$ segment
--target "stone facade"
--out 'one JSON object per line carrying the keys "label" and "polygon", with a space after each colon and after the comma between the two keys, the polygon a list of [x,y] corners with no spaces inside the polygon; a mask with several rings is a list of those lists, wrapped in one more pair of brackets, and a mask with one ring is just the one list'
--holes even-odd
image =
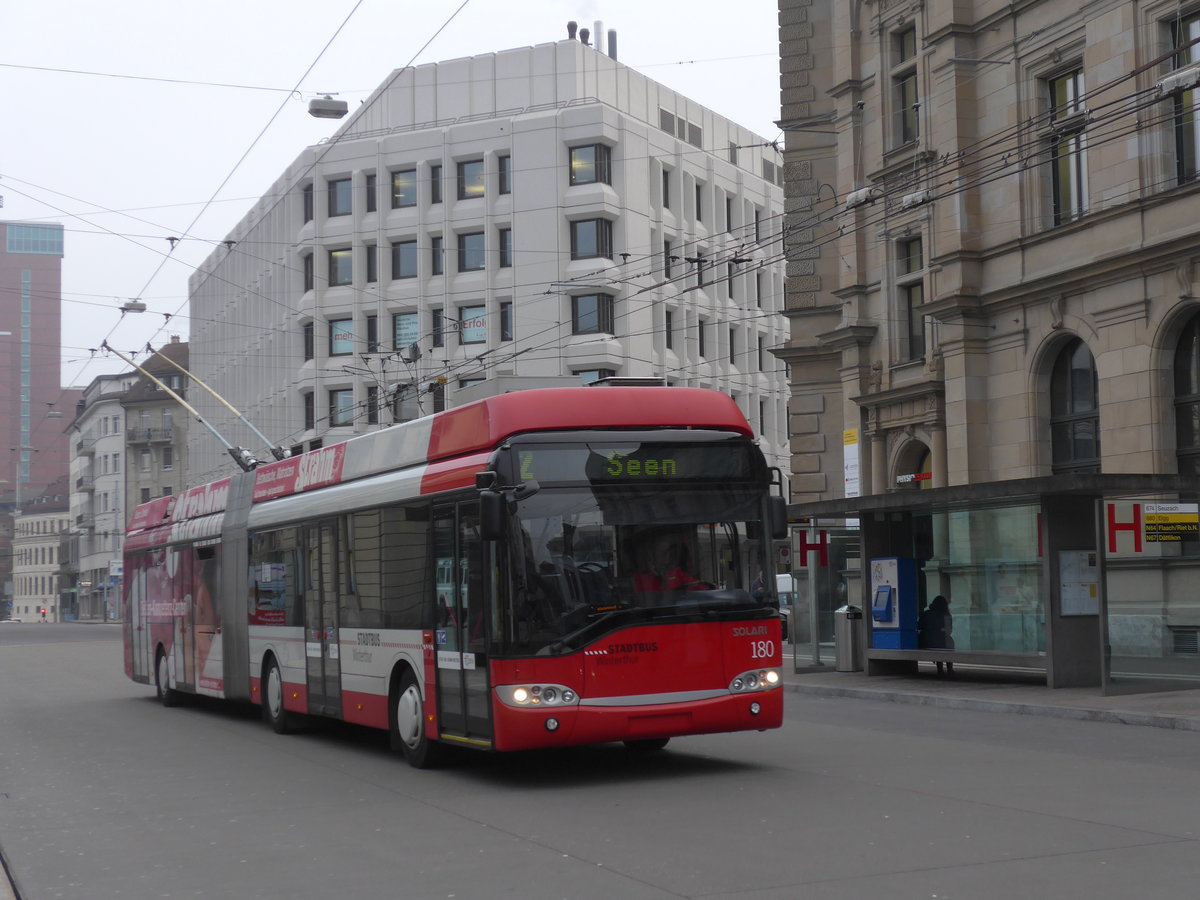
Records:
{"label": "stone facade", "polygon": [[[790,366],[793,502],[911,489],[910,475],[933,487],[1023,478],[1072,471],[1165,474],[1194,469],[1194,408],[1176,366],[1176,352],[1194,337],[1200,304],[1195,265],[1200,249],[1197,209],[1194,50],[1185,46],[1200,33],[1197,16],[1172,3],[1004,4],[780,0],[782,127],[785,132],[787,311],[793,338],[778,355]],[[1086,368],[1055,376],[1079,341],[1091,356],[1098,392],[1087,422],[1056,405],[1054,387],[1085,376]],[[846,485],[843,449],[858,436],[862,478]]]}

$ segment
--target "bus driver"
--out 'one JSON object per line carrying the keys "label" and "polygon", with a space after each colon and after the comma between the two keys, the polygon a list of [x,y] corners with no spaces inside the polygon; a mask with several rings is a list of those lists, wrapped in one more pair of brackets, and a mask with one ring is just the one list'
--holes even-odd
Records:
{"label": "bus driver", "polygon": [[711,585],[701,581],[688,571],[688,554],[686,544],[682,536],[671,531],[659,530],[648,536],[643,552],[641,570],[634,575],[634,587],[638,592],[711,589]]}

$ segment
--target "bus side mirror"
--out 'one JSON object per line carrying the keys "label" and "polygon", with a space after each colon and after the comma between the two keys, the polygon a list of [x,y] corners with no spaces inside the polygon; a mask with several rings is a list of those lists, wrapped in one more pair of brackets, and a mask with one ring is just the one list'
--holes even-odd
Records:
{"label": "bus side mirror", "polygon": [[768,513],[771,536],[773,540],[785,540],[789,534],[786,501],[781,497],[772,495],[769,499]]}
{"label": "bus side mirror", "polygon": [[505,536],[507,519],[506,512],[507,500],[503,493],[496,491],[484,491],[479,494],[480,506],[480,535],[483,540],[500,540]]}

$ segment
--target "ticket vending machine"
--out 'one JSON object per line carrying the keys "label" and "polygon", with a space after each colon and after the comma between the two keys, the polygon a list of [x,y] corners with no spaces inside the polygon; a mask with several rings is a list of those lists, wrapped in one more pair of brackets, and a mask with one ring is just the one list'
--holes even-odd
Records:
{"label": "ticket vending machine", "polygon": [[889,557],[872,559],[870,565],[870,610],[873,639],[872,647],[882,649],[918,649],[919,594],[916,561],[910,558]]}

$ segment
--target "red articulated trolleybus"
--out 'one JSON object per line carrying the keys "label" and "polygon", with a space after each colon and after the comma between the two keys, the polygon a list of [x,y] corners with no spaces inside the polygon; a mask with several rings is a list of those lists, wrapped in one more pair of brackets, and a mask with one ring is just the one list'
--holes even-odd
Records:
{"label": "red articulated trolleybus", "polygon": [[389,731],[394,745],[418,768],[431,764],[448,744],[500,751],[622,741],[632,748],[659,749],[673,736],[779,727],[782,720],[780,623],[773,589],[772,540],[787,532],[782,478],[768,467],[745,419],[729,396],[700,388],[607,386],[520,391],[487,399],[275,462],[136,507],[126,536],[123,604],[126,672],[135,681],[154,685],[167,706],[188,692],[260,705],[266,722],[283,733],[304,716],[330,717]]}

